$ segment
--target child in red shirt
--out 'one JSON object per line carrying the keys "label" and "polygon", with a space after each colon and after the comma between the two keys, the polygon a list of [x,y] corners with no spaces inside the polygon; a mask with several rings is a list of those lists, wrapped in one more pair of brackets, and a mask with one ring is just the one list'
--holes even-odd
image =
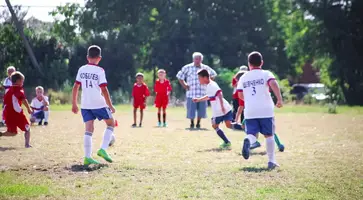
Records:
{"label": "child in red shirt", "polygon": [[4,103],[5,107],[4,112],[4,117],[6,118],[7,132],[0,132],[0,136],[13,136],[17,135],[17,128],[19,128],[26,133],[24,135],[25,137],[25,148],[31,148],[30,141],[30,124],[27,119],[23,112],[22,104],[24,104],[29,114],[33,112],[25,96],[24,91],[22,87],[24,82],[24,75],[20,72],[14,72],[11,76],[12,85],[7,92],[4,97]]}
{"label": "child in red shirt", "polygon": [[168,79],[166,79],[166,72],[164,69],[160,69],[159,71],[158,69],[158,78],[155,83],[154,87],[154,91],[156,95],[155,100],[155,107],[159,109],[157,114],[158,118],[158,126],[161,127],[161,108],[163,112],[163,127],[167,127],[166,118],[166,109],[168,105],[169,101],[169,95],[172,90],[172,88]]}
{"label": "child in red shirt", "polygon": [[149,95],[150,97],[150,93],[148,87],[144,82],[144,75],[141,73],[137,73],[136,76],[136,82],[133,87],[132,94],[133,99],[133,103],[134,111],[133,109],[134,122],[132,125],[132,127],[136,127],[137,109],[140,108],[140,118],[139,127],[143,126],[142,125],[143,117],[143,111],[146,107],[146,100]]}
{"label": "child in red shirt", "polygon": [[[237,96],[238,103],[238,107],[235,117],[235,122],[237,122],[241,121],[242,125],[243,129],[244,127],[244,123],[242,123],[244,119],[244,117],[242,113],[243,113],[244,107],[244,100],[240,99],[238,96],[238,91],[234,91],[236,92],[232,95],[235,96]],[[234,78],[236,81],[237,82],[238,82],[241,76],[246,72],[242,71],[239,71],[241,72],[238,72]]]}
{"label": "child in red shirt", "polygon": [[[233,94],[233,98],[232,102],[233,108],[233,114],[234,120],[238,120],[237,123],[239,120],[239,118],[241,118],[241,122],[243,121],[244,117],[242,113],[243,113],[244,102],[238,97],[238,93],[236,89],[239,79],[243,74],[247,72],[248,68],[245,66],[241,66],[240,69],[235,75],[232,80]],[[242,105],[243,107],[241,108],[240,106]]]}

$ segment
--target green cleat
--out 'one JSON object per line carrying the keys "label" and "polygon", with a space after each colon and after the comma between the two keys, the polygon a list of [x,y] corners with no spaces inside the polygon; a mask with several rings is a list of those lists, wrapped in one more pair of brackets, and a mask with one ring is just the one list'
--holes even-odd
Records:
{"label": "green cleat", "polygon": [[231,143],[230,142],[226,143],[224,142],[220,145],[220,149],[227,150],[231,148]]}
{"label": "green cleat", "polygon": [[101,149],[99,149],[97,153],[97,155],[103,158],[108,162],[112,163],[113,162],[112,159],[105,150]]}
{"label": "green cleat", "polygon": [[167,127],[167,123],[163,123],[163,127]]}
{"label": "green cleat", "polygon": [[95,160],[92,158],[86,158],[85,156],[84,161],[84,165],[89,166],[87,165],[96,164],[101,164],[96,160]]}

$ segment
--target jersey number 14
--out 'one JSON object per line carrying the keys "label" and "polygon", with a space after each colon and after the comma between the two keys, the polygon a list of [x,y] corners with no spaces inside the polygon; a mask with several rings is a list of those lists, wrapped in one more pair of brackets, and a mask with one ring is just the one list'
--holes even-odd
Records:
{"label": "jersey number 14", "polygon": [[86,88],[93,88],[92,81],[90,80],[86,80]]}

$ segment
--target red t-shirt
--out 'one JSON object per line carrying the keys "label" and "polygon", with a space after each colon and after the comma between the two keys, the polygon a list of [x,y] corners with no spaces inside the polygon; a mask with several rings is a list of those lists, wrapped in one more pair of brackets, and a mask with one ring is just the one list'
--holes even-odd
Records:
{"label": "red t-shirt", "polygon": [[232,81],[233,93],[233,97],[232,95],[233,99],[238,99],[239,97],[238,98],[238,93],[236,89],[237,86],[235,86],[237,83],[238,82],[236,78],[233,78]]}
{"label": "red t-shirt", "polygon": [[12,115],[16,114],[23,113],[23,111],[21,107],[22,105],[22,101],[26,98],[25,95],[23,88],[19,86],[11,86],[6,94],[5,93],[4,100],[5,109],[4,112],[4,116],[8,115]]}
{"label": "red t-shirt", "polygon": [[132,96],[136,102],[145,101],[145,98],[151,95],[150,94],[150,93],[147,85],[144,83],[140,85],[139,85],[136,83],[135,82],[132,92]]}
{"label": "red t-shirt", "polygon": [[154,87],[154,92],[155,92],[157,96],[167,96],[168,92],[172,91],[172,88],[169,80],[165,79],[164,82],[161,83],[159,79],[157,80],[156,81]]}

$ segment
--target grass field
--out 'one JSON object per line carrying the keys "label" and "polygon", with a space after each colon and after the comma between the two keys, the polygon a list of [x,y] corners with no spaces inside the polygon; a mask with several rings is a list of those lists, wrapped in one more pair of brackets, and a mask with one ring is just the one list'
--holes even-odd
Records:
{"label": "grass field", "polygon": [[[80,115],[73,115],[69,110],[70,106],[54,106],[49,127],[32,127],[32,149],[23,148],[24,139],[21,135],[11,138],[0,138],[0,199],[208,199],[350,199],[363,199],[363,109],[358,107],[353,108],[343,107],[338,108],[338,115],[327,114],[325,107],[287,106],[279,111],[276,116],[278,134],[286,146],[285,153],[277,152],[277,160],[281,166],[278,170],[266,171],[267,156],[265,152],[264,139],[260,139],[263,145],[261,148],[254,150],[249,160],[244,160],[240,154],[243,132],[225,130],[232,143],[232,151],[219,151],[217,147],[221,141],[210,127],[209,120],[204,120],[202,124],[208,130],[192,131],[186,129],[189,125],[183,108],[170,109],[168,113],[169,121],[169,128],[156,128],[154,108],[147,111],[143,128],[130,128],[132,117],[130,107],[120,106],[115,116],[119,123],[116,132],[117,142],[109,150],[116,162],[86,169],[82,166],[84,129]],[[101,142],[104,123],[97,123],[94,138],[94,156]]]}

